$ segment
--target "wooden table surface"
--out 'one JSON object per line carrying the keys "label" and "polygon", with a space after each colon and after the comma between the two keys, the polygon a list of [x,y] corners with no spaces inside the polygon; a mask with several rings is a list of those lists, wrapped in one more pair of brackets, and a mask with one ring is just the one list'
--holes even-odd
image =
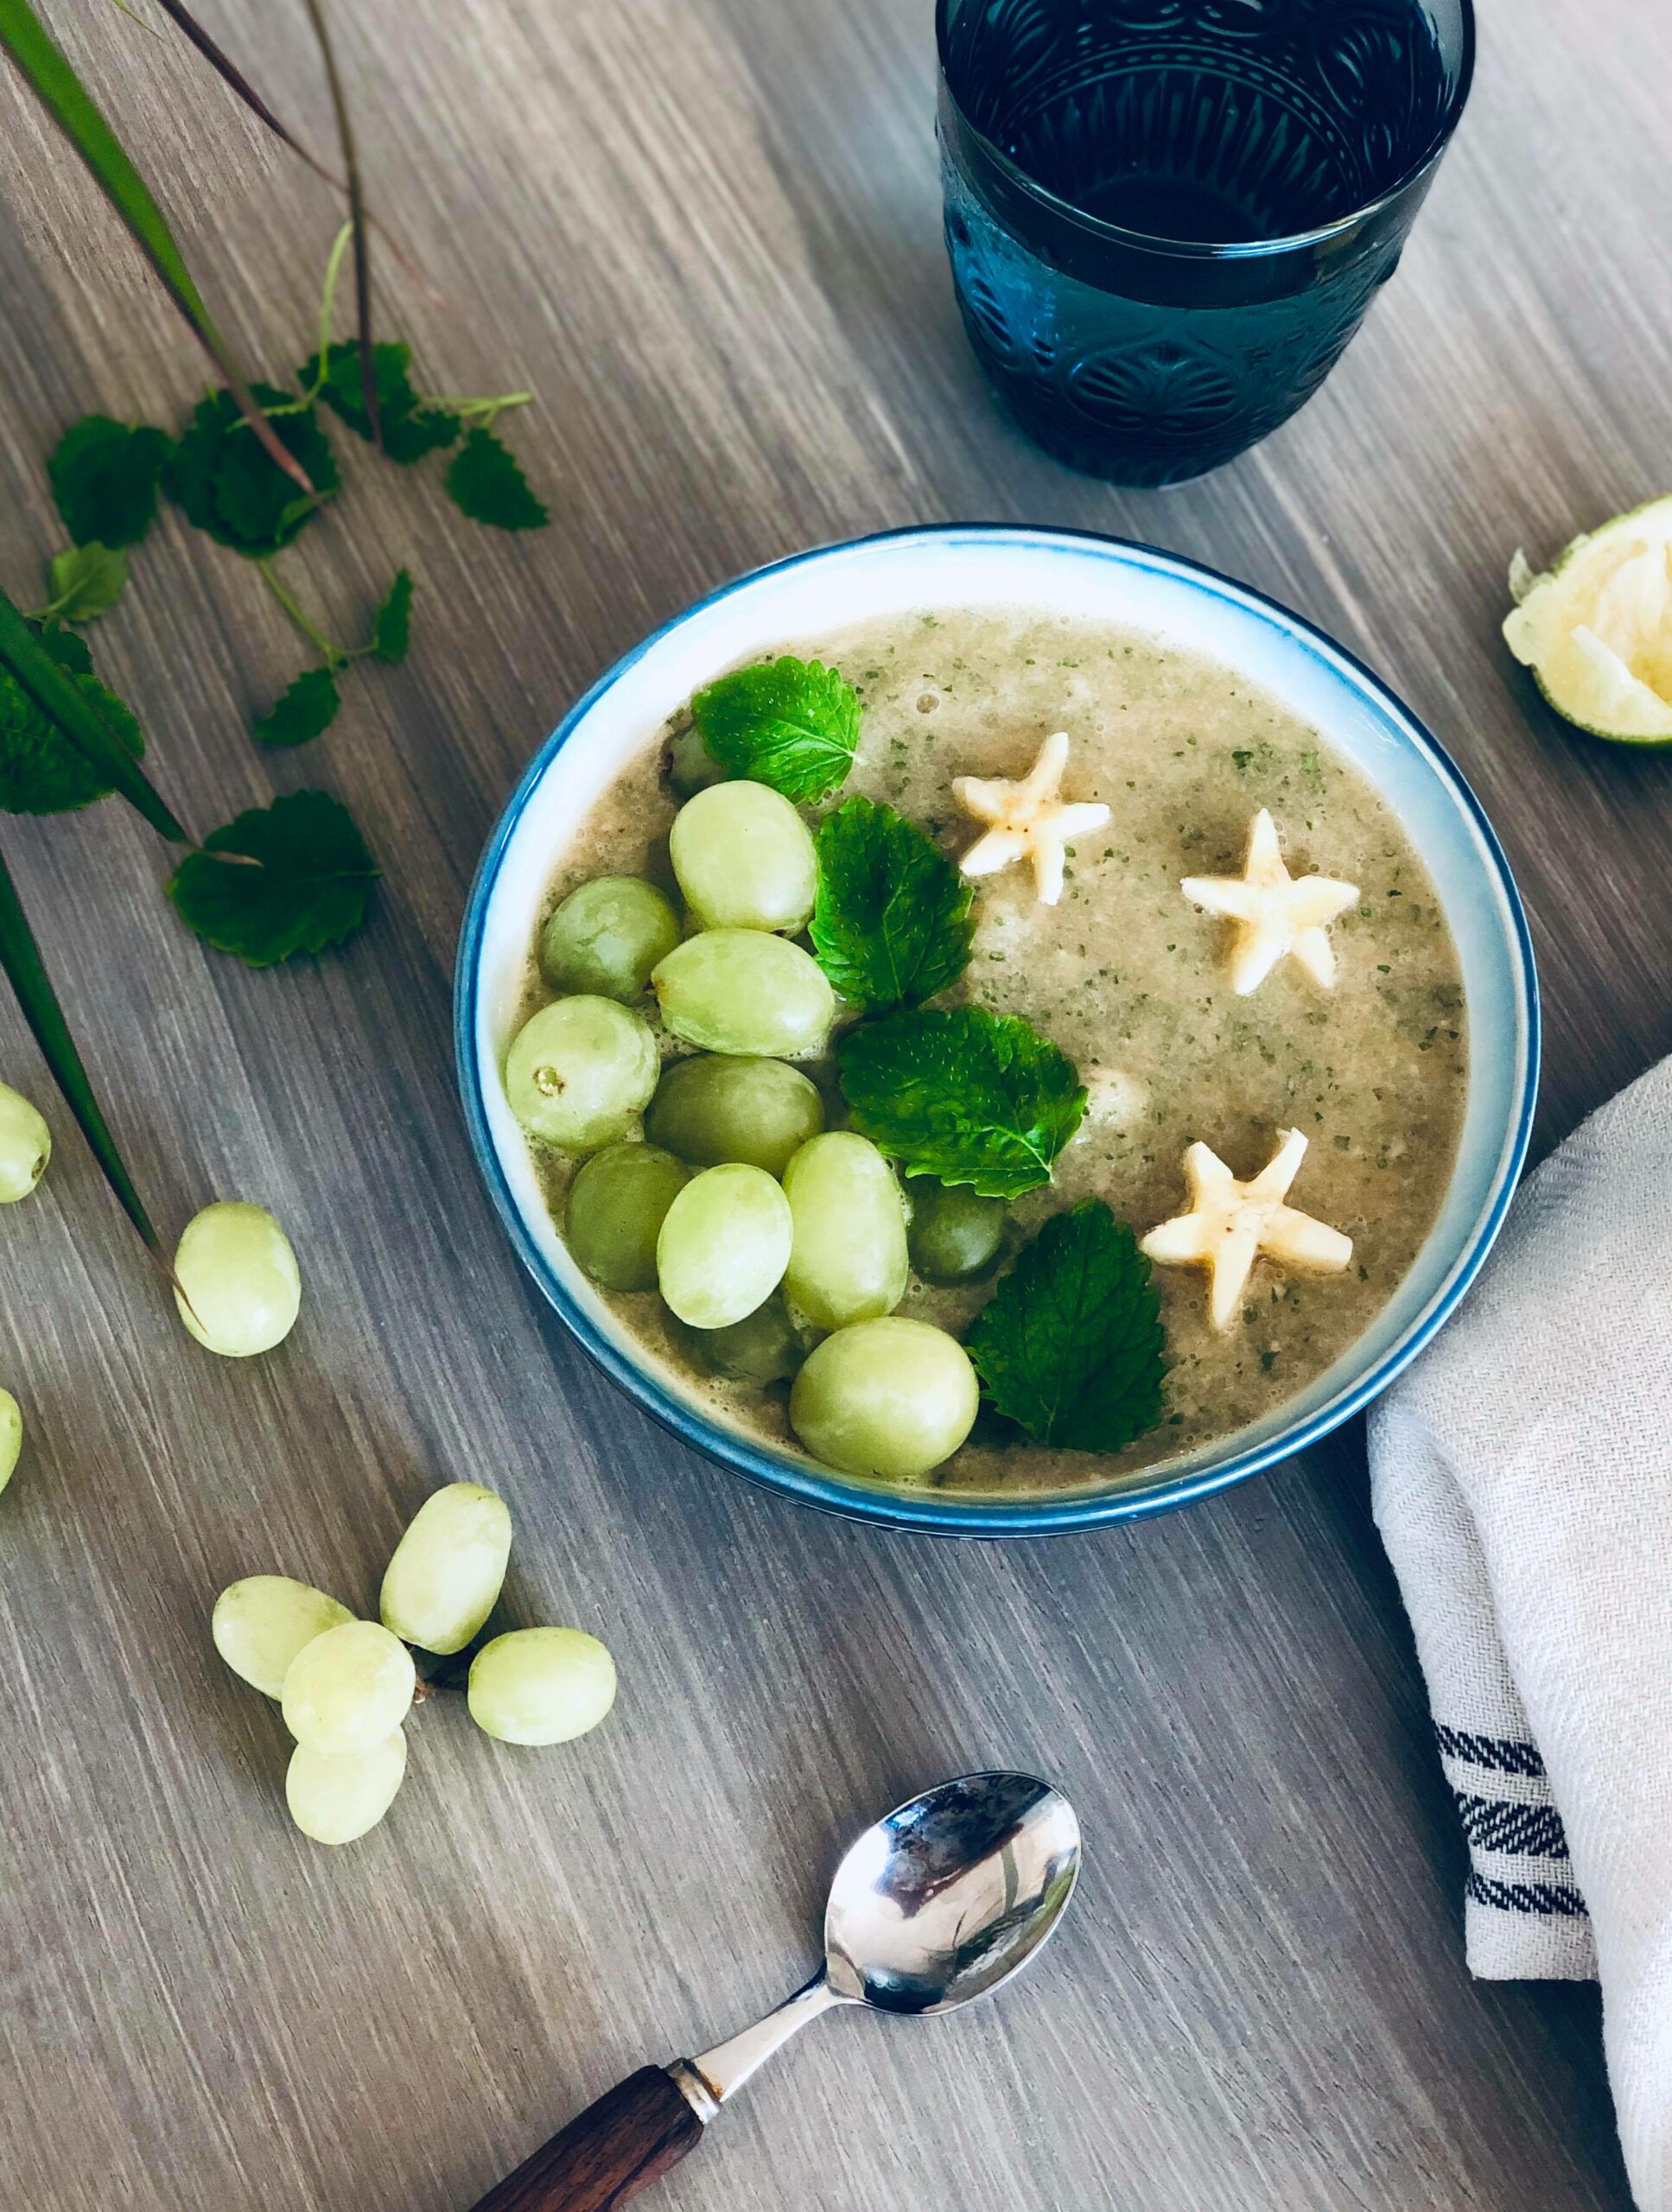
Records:
{"label": "wooden table surface", "polygon": [[[47,1106],[58,1147],[42,1193],[0,1220],[0,1375],[29,1408],[32,1442],[0,1514],[0,2197],[38,2212],[455,2212],[620,2073],[729,2033],[809,1970],[822,1885],[847,1834],[921,1782],[989,1762],[1036,1766],[1062,1781],[1084,1815],[1087,1877],[1060,1942],[1003,2002],[935,2024],[838,2018],[785,2057],[662,2195],[670,2210],[1260,2212],[1624,2207],[1592,1991],[1472,1986],[1459,1955],[1460,1858],[1400,1605],[1369,1518],[1359,1434],[1180,1516],[1085,1538],[1003,1547],[886,1538],[757,1495],[652,1427],[567,1342],[506,1249],[467,1153],[449,1058],[449,979],[461,909],[483,838],[530,753],[583,684],[648,627],[726,576],[807,543],[927,518],[982,517],[1088,526],[1154,540],[1243,577],[1322,623],[1384,673],[1453,747],[1502,832],[1531,909],[1549,1009],[1541,1147],[1669,1046],[1672,766],[1576,740],[1541,710],[1498,642],[1505,565],[1659,490],[1672,475],[1672,221],[1663,137],[1672,21],[1655,0],[1489,0],[1476,98],[1395,284],[1322,397],[1262,450],[1193,489],[1127,496],[1060,472],[995,416],[958,333],[938,238],[927,0],[367,0],[338,13],[378,201],[445,306],[385,267],[385,328],[414,339],[432,389],[539,392],[511,430],[556,521],[516,540],[459,521],[427,469],[406,477],[351,450],[352,488],[283,564],[328,623],[353,636],[397,563],[422,578],[410,664],[353,678],[340,722],[310,753],[263,753],[245,727],[302,658],[252,572],[168,514],[92,645],[149,726],[156,776],[203,823],[302,784],[346,796],[385,867],[374,919],[343,956],[257,975],[199,947],[161,897],[164,852],[121,803],[0,832],[140,1182],[173,1229],[214,1195],[264,1200],[291,1228],[308,1286],[302,1325],[270,1359],[222,1363],[184,1337],[73,1132],[10,1003],[0,1007],[0,1071]],[[429,1488],[464,1476],[502,1489],[518,1517],[513,1602],[607,1638],[623,1682],[612,1722],[564,1752],[493,1746],[445,1700],[416,1717],[411,1779],[374,1838],[327,1854],[288,1826],[277,1713],[221,1669],[207,1631],[216,1591],[250,1571],[295,1572],[368,1609],[398,1528]],[[201,384],[190,345],[15,80],[0,76],[0,582],[27,604],[59,536],[41,463],[65,423],[92,408],[173,423]],[[49,12],[156,181],[248,362],[283,369],[304,353],[335,206],[171,39],[54,0]],[[205,0],[208,18],[276,105],[330,142],[301,10]]]}

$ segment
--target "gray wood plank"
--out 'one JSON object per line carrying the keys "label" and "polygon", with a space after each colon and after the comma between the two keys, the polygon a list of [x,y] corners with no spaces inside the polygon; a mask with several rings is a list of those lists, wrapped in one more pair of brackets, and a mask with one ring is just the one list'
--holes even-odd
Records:
{"label": "gray wood plank", "polygon": [[[146,720],[157,779],[205,823],[280,789],[325,781],[349,798],[387,870],[373,922],[341,960],[257,976],[199,949],[158,895],[166,858],[124,810],[4,827],[4,841],[137,1174],[174,1227],[213,1194],[260,1198],[290,1224],[308,1283],[304,1325],[271,1360],[225,1366],[183,1338],[60,1112],[49,1182],[1,1224],[0,1363],[32,1416],[30,1457],[0,1510],[0,1738],[8,1753],[0,1848],[0,2177],[8,2202],[194,2212],[454,2212],[617,2074],[729,2031],[807,1970],[822,1884],[848,1831],[924,1779],[989,1760],[1039,1765],[1082,1807],[1091,1852],[1083,1898],[1060,1942],[1003,2002],[938,2024],[836,2019],[785,2061],[662,2195],[670,2208],[1202,2212],[1624,2206],[1590,1992],[1472,1986],[1455,1926],[1460,1863],[1398,1602],[1369,1521],[1357,1437],[1183,1516],[1082,1541],[1003,1547],[883,1539],[751,1493],[640,1419],[565,1341],[503,1246],[468,1160],[451,1085],[448,997],[453,941],[474,861],[505,791],[568,700],[649,625],[730,573],[806,543],[938,516],[1056,521],[1145,537],[1227,569],[1308,613],[1387,674],[1456,752],[1503,832],[1534,914],[1549,1007],[1543,1144],[1672,1042],[1665,972],[1672,763],[1583,745],[1542,712],[1497,640],[1505,564],[1662,487],[1672,436],[1662,116],[1672,22],[1647,0],[1490,10],[1477,98],[1395,283],[1320,398],[1267,447],[1207,483],[1167,495],[1120,494],[1063,474],[993,414],[959,336],[938,244],[928,9],[879,0],[573,0],[563,9],[370,0],[340,26],[379,203],[448,305],[386,274],[385,311],[444,390],[538,389],[514,435],[558,522],[518,542],[455,524],[430,473],[400,476],[350,452],[351,492],[285,564],[328,624],[353,635],[400,560],[421,575],[412,662],[366,677],[313,758],[259,754],[242,725],[299,664],[294,638],[245,567],[167,517],[96,645]],[[208,1604],[239,1573],[286,1569],[367,1605],[401,1519],[437,1481],[473,1474],[505,1491],[518,1521],[514,1601],[608,1638],[624,1682],[612,1724],[567,1752],[520,1756],[485,1743],[451,1706],[417,1717],[411,1782],[374,1839],[327,1856],[287,1827],[277,1716],[226,1678],[207,1642]],[[171,421],[199,385],[199,363],[16,83],[0,77],[0,582],[23,600],[56,537],[41,461],[63,423],[90,407]],[[301,359],[335,209],[182,54],[107,11],[54,19],[156,178],[251,362]],[[329,124],[300,16],[222,0],[210,20],[279,107],[327,143]],[[48,1101],[34,1046],[2,1007],[0,1074]]]}

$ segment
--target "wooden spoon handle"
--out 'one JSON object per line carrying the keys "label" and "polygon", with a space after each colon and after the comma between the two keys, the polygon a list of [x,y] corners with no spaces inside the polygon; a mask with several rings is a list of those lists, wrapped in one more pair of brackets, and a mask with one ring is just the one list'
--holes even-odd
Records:
{"label": "wooden spoon handle", "polygon": [[701,2139],[704,2125],[667,2071],[647,2066],[626,2078],[587,2109],[480,2201],[473,2212],[612,2212],[683,2159]]}

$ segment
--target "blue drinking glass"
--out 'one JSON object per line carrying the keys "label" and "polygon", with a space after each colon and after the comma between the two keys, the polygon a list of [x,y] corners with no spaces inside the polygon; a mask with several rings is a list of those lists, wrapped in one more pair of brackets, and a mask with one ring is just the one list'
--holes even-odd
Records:
{"label": "blue drinking glass", "polygon": [[1230,461],[1281,424],[1320,385],[1389,276],[1468,96],[1476,43],[1472,0],[937,0],[945,230],[958,301],[973,348],[996,391],[1030,436],[1070,466],[1125,485],[1156,486],[1185,481]]}

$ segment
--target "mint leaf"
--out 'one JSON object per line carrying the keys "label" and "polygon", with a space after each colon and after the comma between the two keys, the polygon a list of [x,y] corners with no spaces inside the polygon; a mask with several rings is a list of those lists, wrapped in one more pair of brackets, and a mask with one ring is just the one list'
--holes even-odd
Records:
{"label": "mint leaf", "polygon": [[690,705],[695,726],[707,752],[729,775],[765,783],[798,804],[810,804],[843,781],[851,766],[860,734],[861,708],[857,694],[837,671],[787,656],[732,672],[696,693]]}
{"label": "mint leaf", "polygon": [[[411,464],[430,451],[454,444],[460,432],[460,417],[448,410],[425,406],[410,380],[410,347],[403,341],[378,341],[372,347],[373,374],[385,456],[402,465]],[[372,426],[365,408],[359,340],[332,344],[321,377],[321,356],[315,352],[297,372],[303,390],[311,392],[319,384],[322,398],[359,438],[372,443]]]}
{"label": "mint leaf", "polygon": [[[230,392],[221,389],[200,402],[168,465],[164,486],[195,527],[249,557],[265,557],[289,543],[340,481],[337,464],[312,407],[270,415],[271,424],[281,442],[301,461],[320,497],[298,497],[296,485],[269,456],[253,435]],[[294,409],[290,396],[271,385],[256,382],[250,390],[263,410]]]}
{"label": "mint leaf", "polygon": [[1158,1424],[1167,1366],[1158,1296],[1133,1232],[1100,1199],[1088,1198],[1045,1223],[966,1333],[965,1345],[992,1405],[1040,1445],[1083,1452],[1116,1452]]}
{"label": "mint leaf", "polygon": [[384,603],[380,606],[374,619],[372,651],[376,658],[389,664],[398,664],[405,659],[410,645],[410,620],[414,587],[410,573],[404,567],[397,574]]}
{"label": "mint leaf", "polygon": [[49,569],[52,598],[46,613],[56,621],[76,624],[89,621],[109,611],[118,601],[128,578],[127,552],[92,542],[67,549],[54,556]]}
{"label": "mint leaf", "polygon": [[887,806],[855,796],[823,822],[816,836],[819,880],[810,934],[819,963],[839,994],[868,1013],[914,1005],[950,986],[967,966],[974,926],[970,912],[974,888],[925,833]]}
{"label": "mint leaf", "polygon": [[[334,798],[305,790],[278,799],[266,809],[248,810],[207,837],[201,850],[188,855],[166,888],[186,925],[209,944],[259,969],[303,953],[315,954],[340,943],[361,925],[378,870],[347,810]],[[217,859],[216,855],[245,855],[246,859]]]}
{"label": "mint leaf", "polygon": [[252,721],[253,733],[261,742],[275,746],[291,746],[308,741],[321,734],[335,717],[340,702],[332,669],[322,666],[307,670],[296,677],[268,712]]}
{"label": "mint leaf", "polygon": [[[0,810],[16,813],[49,814],[83,807],[107,797],[112,787],[87,758],[56,729],[8,672],[0,670]],[[95,677],[86,644],[72,632],[50,628],[40,633],[40,644],[95,704],[137,759],[144,753],[140,725],[127,707]]]}
{"label": "mint leaf", "polygon": [[1010,1198],[1051,1179],[1052,1163],[1080,1124],[1087,1098],[1071,1061],[1022,1018],[962,1007],[898,1014],[849,1032],[837,1047],[839,1081],[855,1128],[912,1173],[931,1174],[945,1184],[970,1184],[982,1195]]}
{"label": "mint leaf", "polygon": [[550,519],[547,508],[531,492],[518,461],[493,432],[485,428],[471,429],[448,468],[444,485],[448,496],[467,517],[509,531],[545,527]]}
{"label": "mint leaf", "polygon": [[158,482],[171,448],[167,435],[153,428],[126,424],[97,413],[84,417],[67,430],[47,466],[54,498],[72,539],[78,544],[97,543],[110,548],[124,547],[142,540],[155,517]]}

